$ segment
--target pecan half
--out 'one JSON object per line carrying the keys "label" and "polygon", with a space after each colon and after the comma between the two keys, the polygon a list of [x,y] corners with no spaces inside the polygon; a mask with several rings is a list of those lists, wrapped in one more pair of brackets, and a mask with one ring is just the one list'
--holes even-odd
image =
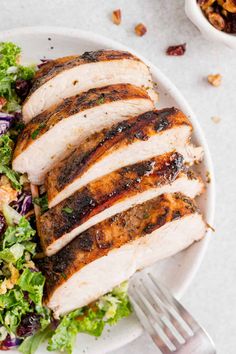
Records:
{"label": "pecan half", "polygon": [[219,14],[215,12],[208,14],[208,16],[209,22],[217,29],[221,31],[225,29],[225,21],[223,17]]}

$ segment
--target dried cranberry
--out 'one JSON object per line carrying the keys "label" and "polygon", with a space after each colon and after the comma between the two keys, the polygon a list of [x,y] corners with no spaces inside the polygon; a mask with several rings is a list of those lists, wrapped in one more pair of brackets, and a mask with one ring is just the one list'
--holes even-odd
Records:
{"label": "dried cranberry", "polygon": [[22,79],[17,79],[15,85],[15,90],[18,96],[23,100],[24,100],[29,92],[29,91],[31,87],[31,81]]}
{"label": "dried cranberry", "polygon": [[20,337],[27,337],[32,335],[37,332],[40,328],[40,317],[38,314],[32,313],[34,314],[30,314],[23,317],[19,326],[17,329],[17,335]]}
{"label": "dried cranberry", "polygon": [[0,213],[0,237],[3,235],[7,227],[7,225],[5,217],[4,218],[3,214]]}
{"label": "dried cranberry", "polygon": [[172,56],[180,56],[184,54],[186,50],[186,43],[182,44],[181,44],[173,46],[169,46],[166,51],[166,54]]}

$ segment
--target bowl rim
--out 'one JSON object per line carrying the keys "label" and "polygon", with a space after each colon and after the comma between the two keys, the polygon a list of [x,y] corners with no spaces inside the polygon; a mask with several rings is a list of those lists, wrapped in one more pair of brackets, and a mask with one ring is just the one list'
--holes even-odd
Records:
{"label": "bowl rim", "polygon": [[[148,65],[151,71],[158,79],[163,86],[168,87],[168,92],[176,101],[177,105],[180,105],[184,111],[184,113],[188,116],[195,129],[196,136],[200,141],[204,149],[206,165],[211,174],[211,182],[208,186],[209,190],[208,198],[207,221],[210,225],[213,225],[215,209],[215,176],[211,157],[207,142],[202,129],[194,113],[186,100],[181,93],[168,77],[165,76],[160,69],[134,50],[120,43],[115,40],[109,39],[104,36],[96,34],[90,31],[87,31],[65,27],[39,26],[34,26],[30,27],[25,27],[15,28],[3,31],[0,31],[0,41],[5,40],[10,37],[15,37],[31,35],[50,34],[72,37],[88,40],[95,43],[101,42],[108,47],[112,48],[116,47],[117,49],[129,51],[135,55],[136,55]],[[211,238],[211,230],[208,230],[206,237],[201,242],[201,247],[190,268],[179,288],[175,294],[179,299],[181,297],[191,283],[199,268],[205,254],[209,242]],[[133,336],[122,340],[122,344],[117,345],[116,343],[110,344],[109,350],[115,350],[138,337],[142,333],[141,326]]]}
{"label": "bowl rim", "polygon": [[185,10],[186,14],[189,18],[198,28],[201,32],[209,37],[214,40],[223,42],[227,45],[231,47],[236,48],[236,35],[234,34],[224,32],[217,29],[211,24],[205,16],[197,2],[197,0],[185,0]]}

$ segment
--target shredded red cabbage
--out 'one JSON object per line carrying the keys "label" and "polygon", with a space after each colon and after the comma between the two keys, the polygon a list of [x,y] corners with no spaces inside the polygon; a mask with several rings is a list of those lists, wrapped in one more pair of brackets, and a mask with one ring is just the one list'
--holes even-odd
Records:
{"label": "shredded red cabbage", "polygon": [[7,335],[6,339],[0,342],[0,350],[9,350],[11,348],[16,347],[20,345],[22,341],[22,339],[16,338],[11,338],[10,335]]}
{"label": "shredded red cabbage", "polygon": [[30,193],[28,192],[23,192],[18,195],[17,201],[12,202],[11,205],[16,211],[22,215],[26,215],[33,207],[32,197]]}
{"label": "shredded red cabbage", "polygon": [[14,122],[16,118],[16,116],[12,114],[8,114],[6,113],[0,112],[0,136],[6,133],[10,128]]}

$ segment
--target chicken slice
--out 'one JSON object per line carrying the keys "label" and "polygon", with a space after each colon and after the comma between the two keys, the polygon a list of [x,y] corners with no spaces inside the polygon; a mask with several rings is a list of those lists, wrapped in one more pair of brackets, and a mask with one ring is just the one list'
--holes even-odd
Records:
{"label": "chicken slice", "polygon": [[27,173],[31,183],[36,184],[42,184],[46,173],[57,163],[64,158],[80,143],[89,135],[120,121],[127,119],[131,116],[140,114],[154,108],[152,101],[143,89],[127,84],[122,85],[115,85],[91,90],[85,93],[66,99],[62,104],[53,107],[47,111],[36,117],[26,126],[19,138],[13,157],[13,168],[17,171],[23,173]]}
{"label": "chicken slice", "polygon": [[104,221],[81,234],[54,256],[40,260],[39,266],[46,276],[46,296],[45,301],[47,306],[52,309],[55,315],[59,316],[80,307],[87,305],[109,291],[114,287],[131,277],[136,271],[148,266],[161,259],[171,256],[184,249],[205,236],[206,226],[196,206],[192,200],[180,194],[164,194],[145,203],[137,206]]}
{"label": "chicken slice", "polygon": [[78,235],[94,225],[112,216],[122,212],[138,204],[141,204],[155,197],[164,193],[171,193],[180,192],[192,198],[194,198],[202,192],[204,188],[202,181],[199,177],[195,177],[192,173],[184,172],[183,157],[177,153],[167,153],[167,154],[126,167],[120,169],[90,183],[76,192],[70,197],[60,203],[42,215],[38,222],[38,231],[44,252],[49,256],[57,252]]}
{"label": "chicken slice", "polygon": [[93,52],[86,52],[80,56],[72,56],[53,60],[42,66],[37,73],[35,79],[33,86],[23,106],[23,118],[26,123],[36,116],[52,106],[56,104],[62,103],[64,99],[92,89],[110,85],[127,83],[135,85],[146,89],[151,98],[156,102],[157,95],[153,89],[153,84],[149,68],[140,60],[130,53],[116,50],[101,50]]}
{"label": "chicken slice", "polygon": [[186,162],[190,164],[201,159],[203,154],[202,148],[196,148],[189,144],[192,127],[186,116],[180,111],[175,108],[166,108],[166,109],[144,113],[143,115],[129,119],[114,126],[110,129],[89,137],[86,142],[81,145],[66,159],[62,161],[47,175],[46,182],[49,204],[49,208],[54,206],[71,195],[77,190],[94,180],[122,167],[129,165],[175,150],[182,154]]}

